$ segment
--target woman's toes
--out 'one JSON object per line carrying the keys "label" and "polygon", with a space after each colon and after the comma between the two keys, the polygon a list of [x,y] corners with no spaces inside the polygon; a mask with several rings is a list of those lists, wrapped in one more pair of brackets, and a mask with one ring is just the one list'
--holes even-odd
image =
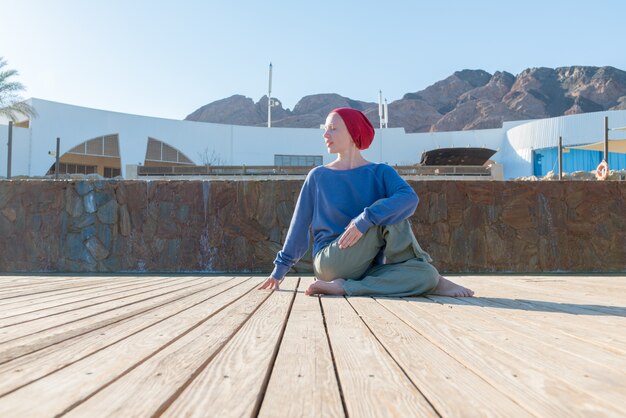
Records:
{"label": "woman's toes", "polygon": [[314,293],[313,292],[315,288],[315,282],[311,283],[307,289],[306,289],[304,294],[306,295],[310,295]]}

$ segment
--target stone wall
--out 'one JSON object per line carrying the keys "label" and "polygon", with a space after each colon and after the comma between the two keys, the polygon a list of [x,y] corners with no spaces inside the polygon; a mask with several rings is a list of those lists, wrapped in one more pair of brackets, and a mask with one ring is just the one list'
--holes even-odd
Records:
{"label": "stone wall", "polygon": [[[302,180],[263,181],[41,181],[0,181],[0,272],[248,272],[261,273],[271,271],[273,258],[284,240]],[[506,182],[484,181],[409,181],[420,197],[420,204],[411,221],[420,244],[433,256],[435,266],[443,272],[626,272],[626,182]],[[301,272],[310,272],[310,254],[295,269]]]}

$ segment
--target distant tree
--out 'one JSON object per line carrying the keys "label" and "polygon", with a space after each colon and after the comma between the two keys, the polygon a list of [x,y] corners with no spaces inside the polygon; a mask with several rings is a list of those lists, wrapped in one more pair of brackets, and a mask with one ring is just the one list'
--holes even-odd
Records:
{"label": "distant tree", "polygon": [[5,117],[14,122],[17,122],[20,116],[28,116],[32,117],[36,116],[36,112],[34,108],[25,102],[23,98],[18,94],[25,89],[23,85],[16,81],[11,81],[10,78],[18,75],[17,70],[5,69],[7,62],[3,57],[0,57],[0,116]]}
{"label": "distant tree", "polygon": [[210,166],[214,166],[225,165],[225,161],[221,157],[219,153],[218,154],[214,148],[210,153],[207,146],[203,151],[198,153],[203,165]]}

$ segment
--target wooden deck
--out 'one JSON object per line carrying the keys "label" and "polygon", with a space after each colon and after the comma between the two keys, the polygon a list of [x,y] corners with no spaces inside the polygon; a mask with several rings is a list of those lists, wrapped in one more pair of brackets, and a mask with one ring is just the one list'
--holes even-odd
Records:
{"label": "wooden deck", "polygon": [[626,415],[626,276],[467,276],[451,278],[476,290],[476,298],[462,299],[439,297],[396,299],[375,298],[307,297],[302,292],[313,278],[287,278],[280,292],[255,290],[263,277],[204,277],[194,276],[48,277],[0,276],[0,417],[205,416],[320,417],[505,416],[573,417],[622,416]]}

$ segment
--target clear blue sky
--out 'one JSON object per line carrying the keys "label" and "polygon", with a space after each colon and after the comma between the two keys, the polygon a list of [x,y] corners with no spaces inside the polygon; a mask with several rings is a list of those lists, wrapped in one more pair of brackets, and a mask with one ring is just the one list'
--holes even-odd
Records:
{"label": "clear blue sky", "polygon": [[502,70],[516,74],[529,67],[555,67],[576,65],[611,66],[626,70],[624,22],[626,2],[599,0],[580,2],[554,0],[501,1],[490,0],[456,1],[384,0],[377,1],[327,0],[308,1],[198,0],[0,0],[0,53],[20,74],[18,78],[27,88],[24,97],[35,97],[83,106],[144,115],[180,119],[204,104],[238,93],[252,98],[255,102],[267,92],[268,62],[274,63],[273,94],[290,109],[305,95],[333,92],[359,100],[376,102],[379,88],[390,102],[401,98],[406,92],[415,92],[462,69],[483,69],[491,73]]}

